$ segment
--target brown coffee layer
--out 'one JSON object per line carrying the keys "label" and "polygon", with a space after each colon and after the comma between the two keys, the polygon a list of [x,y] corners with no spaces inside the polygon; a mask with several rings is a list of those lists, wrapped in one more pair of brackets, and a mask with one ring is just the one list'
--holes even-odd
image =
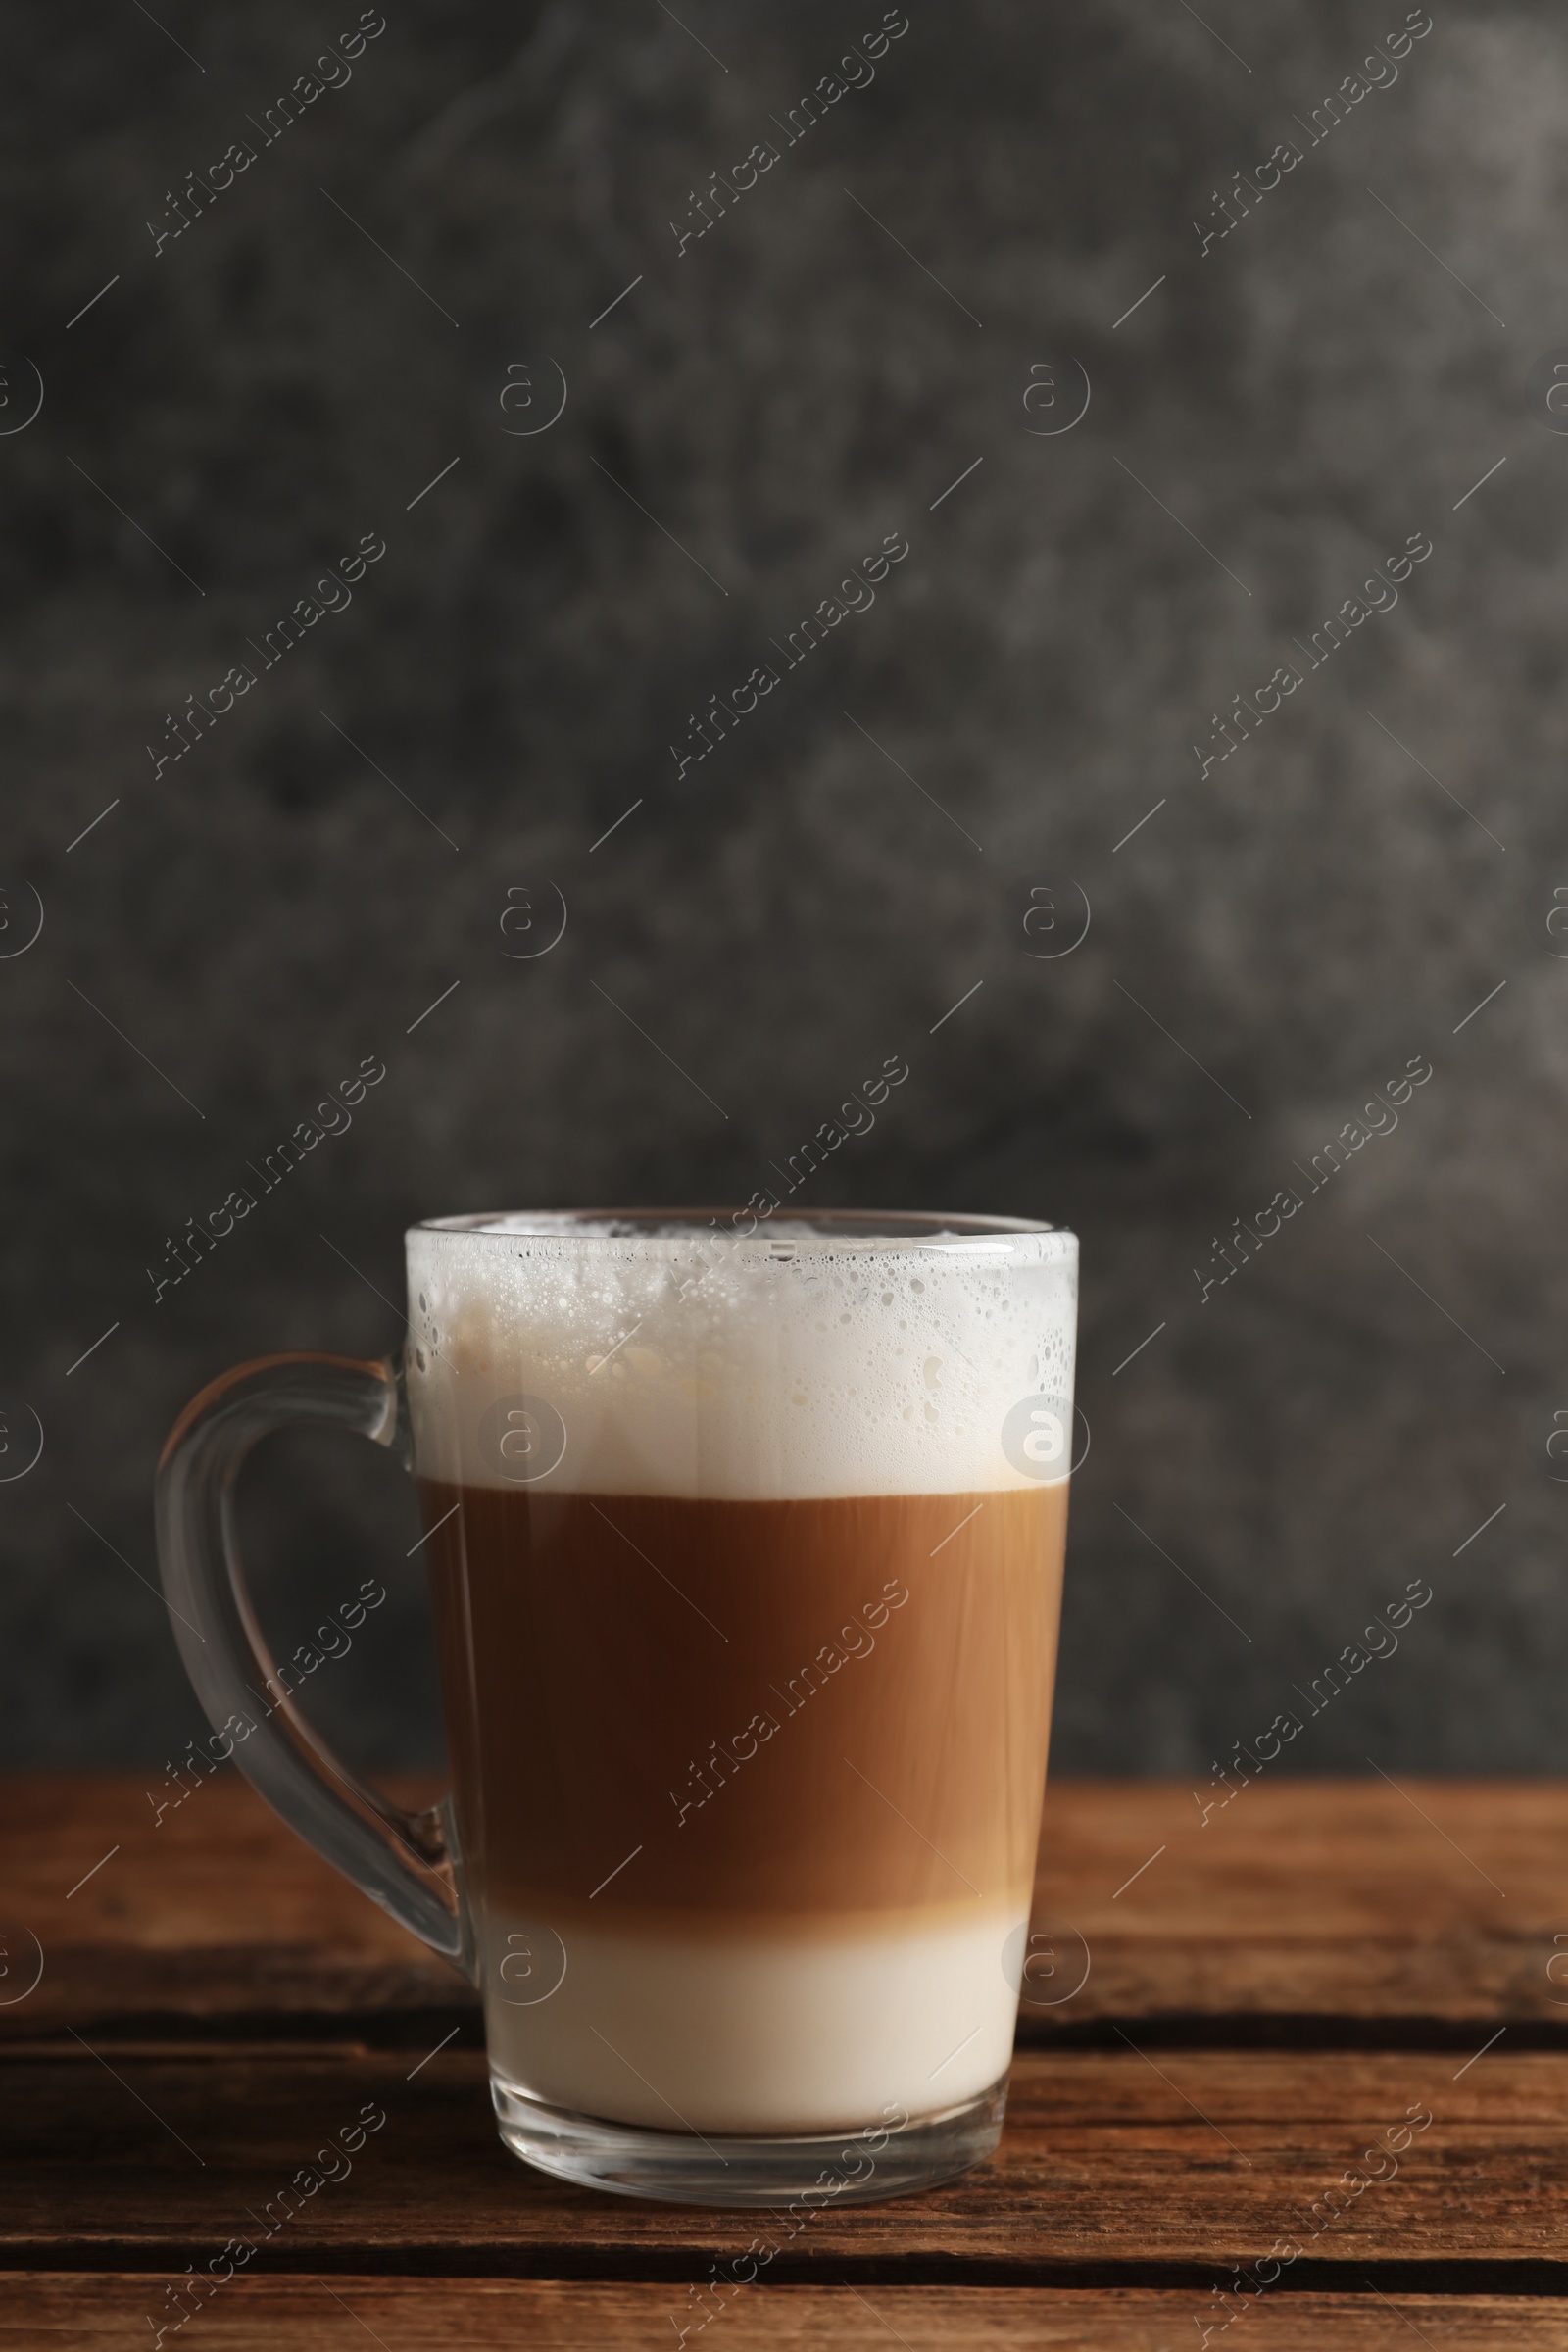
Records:
{"label": "brown coffee layer", "polygon": [[470,1888],[492,1912],[580,1919],[619,1932],[873,1925],[877,1915],[960,1914],[975,1903],[1028,1905],[1048,1749],[1067,1498],[1065,1484],[998,1493],[759,1502],[504,1491],[422,1480],[459,1825]]}

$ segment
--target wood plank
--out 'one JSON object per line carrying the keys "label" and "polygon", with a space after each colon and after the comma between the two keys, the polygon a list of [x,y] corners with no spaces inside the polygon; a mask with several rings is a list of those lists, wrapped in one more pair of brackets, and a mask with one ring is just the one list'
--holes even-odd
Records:
{"label": "wood plank", "polygon": [[[768,2233],[778,2248],[771,2275],[808,2279],[903,2276],[980,2283],[1055,2277],[1102,2284],[1110,2266],[1134,2266],[1129,2283],[1167,2283],[1137,2265],[1207,2265],[1264,2257],[1279,2237],[1298,2241],[1300,2263],[1529,2263],[1566,2266],[1544,2284],[1568,2283],[1568,2055],[1494,2053],[1456,2067],[1452,2055],[1241,2052],[1024,2052],[1015,2067],[1012,2111],[999,2157],[964,2180],[925,2196],[778,2219],[669,2208],[574,2189],[521,2166],[495,2137],[482,2053],[460,2042],[420,2065],[404,2053],[301,2046],[184,2052],[115,2048],[111,2072],[83,2046],[11,2051],[0,2064],[0,2264],[107,2268],[209,2259],[233,2235],[260,2241],[260,2267],[483,2272],[531,2277],[684,2277]],[[295,2215],[265,2211],[328,2137],[350,2124],[368,2101],[387,2116],[340,2181],[318,2190]],[[1434,2117],[1384,2182],[1321,2202],[1377,2138],[1424,2108]]]}
{"label": "wood plank", "polygon": [[[1088,1943],[1089,1978],[1067,2002],[1026,2001],[1019,2027],[1026,2039],[1093,2030],[1110,2020],[1291,2016],[1328,2020],[1531,2021],[1549,2034],[1568,2020],[1568,1984],[1546,1975],[1568,1924],[1557,1859],[1568,1847],[1568,1784],[1264,1780],[1201,1825],[1190,1788],[1166,1783],[1054,1783],[1048,1795],[1036,1919],[1065,1924]],[[230,1770],[205,1783],[156,1826],[144,1787],[123,1776],[14,1776],[0,1782],[0,1899],[20,1952],[35,1935],[46,1956],[42,1982],[25,2002],[0,2003],[0,2039],[119,2018],[352,2017],[418,2041],[432,2018],[454,2019],[473,2006],[466,1985],[310,1852]],[[1049,1996],[1081,1973],[1080,1948],[1070,1934],[1057,1938],[1061,1974],[1032,1988]],[[401,1783],[405,1802],[428,1801],[430,1783]]]}
{"label": "wood plank", "polygon": [[[368,2014],[416,2019],[416,2039],[433,2012],[475,2010],[475,1997],[465,1982],[310,1850],[230,1767],[198,1784],[178,1805],[163,1775],[14,1775],[0,1781],[0,1921],[16,1967],[42,1950],[43,1978],[25,2000],[0,2005],[0,2041],[107,2020],[169,2016],[231,2019],[244,2014],[299,2020]],[[429,1780],[395,1778],[387,1784],[400,1802],[422,1806],[440,1791]],[[148,1794],[170,1806],[159,1820]]]}
{"label": "wood plank", "polygon": [[[345,2352],[373,2338],[391,2352],[670,2352],[692,2307],[683,2291],[656,2285],[595,2286],[497,2279],[433,2280],[340,2275],[329,2279],[238,2278],[202,2306],[197,2324],[209,2352]],[[1198,2340],[1191,2321],[1202,2300],[1180,2293],[876,2286],[863,2288],[760,2287],[738,2294],[720,2315],[727,2352],[885,2352],[895,2340],[917,2352],[983,2345],[1013,2352],[1150,2352]],[[1247,2344],[1268,2352],[1408,2352],[1418,2337],[1448,2352],[1563,2352],[1568,2343],[1568,2305],[1532,2298],[1304,2293],[1263,2298],[1249,2315]],[[161,2277],[55,2275],[8,2280],[0,2316],[0,2346],[47,2347],[47,2352],[113,2352],[134,2340],[153,2343],[145,2319],[167,2311]]]}
{"label": "wood plank", "polygon": [[[1093,1962],[1085,1990],[1058,2010],[1026,2004],[1019,2020],[1025,2034],[1097,2017],[1287,2015],[1378,2019],[1531,2020],[1555,2029],[1568,2020],[1568,1919],[1558,1863],[1568,1833],[1568,1783],[1458,1782],[1262,1778],[1203,1821],[1192,1788],[1170,1783],[1057,1782],[1048,1789],[1035,1920],[1064,1922],[1086,1940]],[[1063,1972],[1078,1958],[1079,1946],[1058,1938]],[[1215,1790],[1205,1775],[1199,1788],[1205,1801]]]}

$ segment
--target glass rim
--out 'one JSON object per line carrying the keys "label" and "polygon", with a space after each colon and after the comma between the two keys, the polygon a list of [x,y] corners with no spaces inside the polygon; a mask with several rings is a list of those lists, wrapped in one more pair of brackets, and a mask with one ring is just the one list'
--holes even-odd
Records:
{"label": "glass rim", "polygon": [[1037,1220],[994,1215],[845,1207],[786,1209],[764,1216],[746,1206],[552,1209],[475,1212],[418,1219],[407,1229],[408,1235],[450,1234],[502,1243],[535,1240],[604,1246],[643,1239],[667,1244],[710,1233],[728,1249],[794,1254],[801,1248],[826,1247],[836,1249],[985,1248],[1048,1236],[1074,1243],[1078,1237],[1068,1227]]}

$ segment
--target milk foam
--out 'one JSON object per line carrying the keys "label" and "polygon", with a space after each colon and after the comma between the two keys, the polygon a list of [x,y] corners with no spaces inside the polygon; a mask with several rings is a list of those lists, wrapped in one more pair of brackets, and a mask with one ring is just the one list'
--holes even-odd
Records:
{"label": "milk foam", "polygon": [[543,1215],[414,1228],[407,1234],[411,1320],[406,1370],[418,1474],[459,1484],[566,1492],[766,1500],[1004,1490],[1041,1482],[1004,1443],[1004,1424],[1026,1396],[1071,1406],[1078,1244],[1072,1234],[1042,1228],[872,1240],[776,1220],[741,1241],[704,1227],[589,1225]]}

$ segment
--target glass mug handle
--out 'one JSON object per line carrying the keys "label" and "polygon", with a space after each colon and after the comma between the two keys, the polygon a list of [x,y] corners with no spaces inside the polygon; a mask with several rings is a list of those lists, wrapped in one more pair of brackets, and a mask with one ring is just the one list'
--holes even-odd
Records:
{"label": "glass mug handle", "polygon": [[[214,1731],[231,1738],[233,1758],[262,1796],[285,1822],[402,1926],[472,1976],[472,1966],[444,1807],[409,1814],[370,1788],[329,1751],[283,1690],[252,1605],[236,1541],[232,1500],[238,1469],[261,1437],[300,1422],[359,1433],[411,1458],[399,1365],[391,1358],[370,1361],[303,1351],[262,1357],[226,1372],[197,1395],[174,1423],[161,1458],[155,1488],[157,1538],[163,1583],[183,1663]],[[258,1702],[258,1686],[279,1695]]]}

